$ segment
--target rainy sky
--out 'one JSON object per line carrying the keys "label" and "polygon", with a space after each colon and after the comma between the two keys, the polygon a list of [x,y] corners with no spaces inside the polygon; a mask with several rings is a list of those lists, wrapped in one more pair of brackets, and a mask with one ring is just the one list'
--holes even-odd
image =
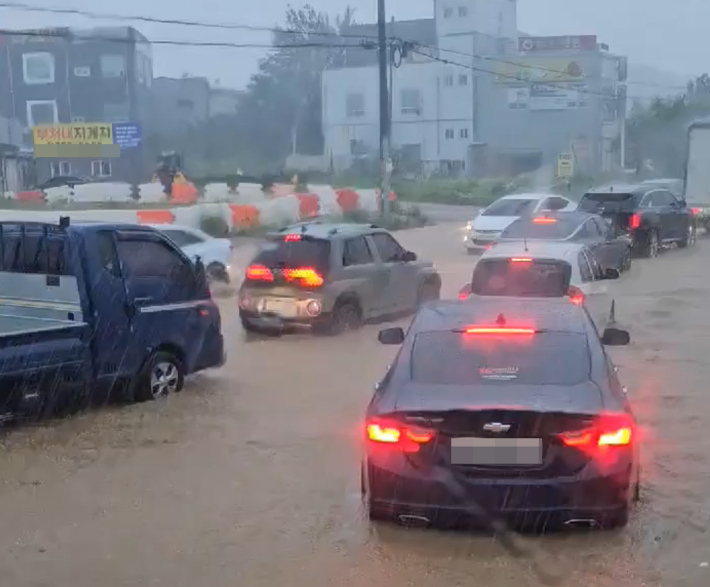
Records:
{"label": "rainy sky", "polygon": [[[631,62],[652,66],[660,70],[690,76],[710,70],[707,56],[710,52],[710,0],[679,0],[673,3],[660,0],[518,0],[518,28],[530,34],[595,34],[615,53],[627,55]],[[25,4],[48,7],[82,9],[97,12],[223,22],[264,26],[272,26],[280,21],[288,4],[301,5],[305,0],[261,0],[255,3],[248,0],[123,0],[116,2],[89,0],[25,0]],[[183,74],[202,75],[227,87],[244,87],[265,49],[259,48],[234,48],[162,47],[154,47],[155,75],[179,76]],[[243,31],[217,32],[198,28],[141,23],[132,23],[150,38],[266,44],[270,42],[269,33]],[[91,26],[117,23],[72,16],[33,13],[0,8],[1,28],[20,28],[54,26]],[[348,4],[356,9],[356,18],[361,22],[375,21],[376,0],[309,0],[314,7],[335,14],[341,13]],[[434,0],[387,0],[388,15],[400,19],[432,17]]]}

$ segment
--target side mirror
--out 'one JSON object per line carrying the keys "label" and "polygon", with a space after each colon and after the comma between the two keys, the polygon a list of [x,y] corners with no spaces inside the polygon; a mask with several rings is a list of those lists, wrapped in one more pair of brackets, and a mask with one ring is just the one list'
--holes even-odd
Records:
{"label": "side mirror", "polygon": [[624,330],[613,327],[610,327],[605,329],[601,339],[602,344],[606,346],[627,346],[630,342],[630,336],[629,332]]}
{"label": "side mirror", "polygon": [[604,275],[604,279],[609,280],[615,280],[620,278],[620,272],[615,268],[606,268]]}
{"label": "side mirror", "polygon": [[407,262],[417,261],[417,256],[414,252],[408,251],[406,251],[402,256],[402,261]]}
{"label": "side mirror", "polygon": [[459,300],[466,300],[471,294],[472,288],[470,283],[468,283],[461,288],[458,295]]}
{"label": "side mirror", "polygon": [[381,344],[388,345],[397,345],[401,344],[404,340],[405,336],[403,329],[399,327],[395,327],[381,330],[378,334],[378,340]]}

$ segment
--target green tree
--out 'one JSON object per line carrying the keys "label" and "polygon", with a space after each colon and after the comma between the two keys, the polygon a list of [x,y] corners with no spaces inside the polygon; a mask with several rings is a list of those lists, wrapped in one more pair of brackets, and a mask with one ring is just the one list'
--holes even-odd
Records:
{"label": "green tree", "polygon": [[323,149],[323,137],[321,125],[321,74],[325,68],[342,66],[345,61],[345,45],[356,45],[353,39],[340,36],[340,32],[354,25],[354,11],[349,8],[332,25],[327,14],[316,11],[310,4],[300,8],[288,7],[284,26],[274,33],[273,42],[276,47],[259,65],[259,71],[252,77],[237,115],[243,123],[245,138],[253,152],[263,161],[281,166],[288,153],[321,154]]}

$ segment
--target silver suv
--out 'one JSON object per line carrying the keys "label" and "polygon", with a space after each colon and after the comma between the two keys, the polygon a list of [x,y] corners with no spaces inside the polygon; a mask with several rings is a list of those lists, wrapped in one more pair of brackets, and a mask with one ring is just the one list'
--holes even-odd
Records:
{"label": "silver suv", "polygon": [[320,332],[332,334],[358,327],[365,321],[416,309],[423,302],[440,298],[441,279],[432,263],[418,260],[416,254],[403,248],[388,231],[371,224],[327,224],[315,222],[290,226],[267,236],[248,268],[239,293],[239,310],[243,327],[248,331],[280,331],[288,327],[306,326]]}

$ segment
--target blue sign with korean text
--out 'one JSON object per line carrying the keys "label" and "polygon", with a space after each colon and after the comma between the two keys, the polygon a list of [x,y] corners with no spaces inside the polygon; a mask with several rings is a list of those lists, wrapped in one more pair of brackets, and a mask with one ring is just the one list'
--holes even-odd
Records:
{"label": "blue sign with korean text", "polygon": [[127,148],[134,148],[139,147],[142,141],[141,126],[135,123],[125,122],[113,123],[113,143],[122,149]]}

